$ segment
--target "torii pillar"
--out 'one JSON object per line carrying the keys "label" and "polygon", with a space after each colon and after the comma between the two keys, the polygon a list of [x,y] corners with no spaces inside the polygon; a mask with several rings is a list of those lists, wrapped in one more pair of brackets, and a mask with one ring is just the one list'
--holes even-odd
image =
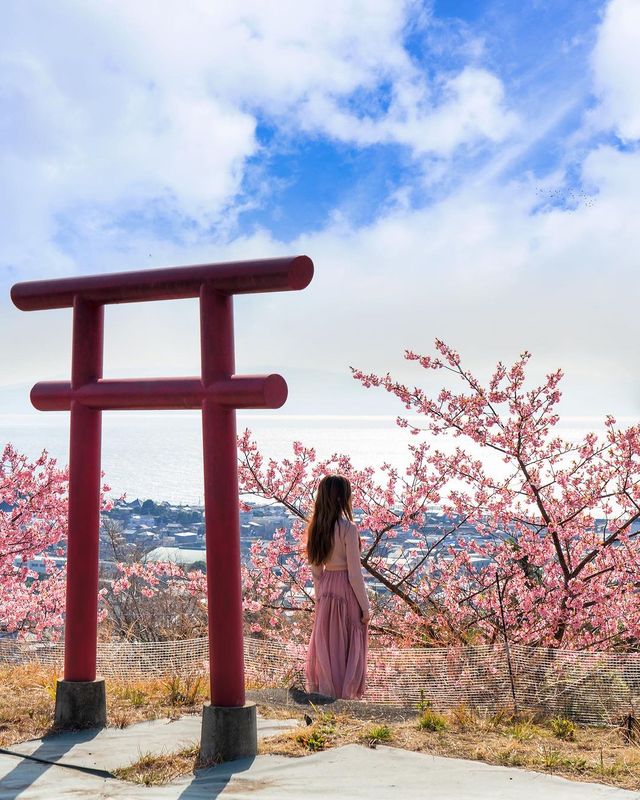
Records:
{"label": "torii pillar", "polygon": [[[105,725],[106,703],[104,680],[96,678],[98,573],[101,466],[101,416],[104,409],[202,409],[203,433],[207,582],[211,702],[204,707],[200,758],[228,760],[257,753],[256,705],[245,701],[238,478],[235,410],[239,408],[279,408],[287,398],[287,386],[282,376],[235,376],[232,295],[304,289],[313,277],[313,262],[306,256],[283,258],[192,266],[20,283],[13,286],[10,294],[16,307],[26,311],[73,307],[73,329],[71,381],[37,383],[30,392],[33,405],[40,410],[70,410],[69,500],[64,678],[56,687],[56,725],[67,728]],[[104,305],[196,297],[200,300],[201,348],[201,377],[113,380],[102,378]]]}

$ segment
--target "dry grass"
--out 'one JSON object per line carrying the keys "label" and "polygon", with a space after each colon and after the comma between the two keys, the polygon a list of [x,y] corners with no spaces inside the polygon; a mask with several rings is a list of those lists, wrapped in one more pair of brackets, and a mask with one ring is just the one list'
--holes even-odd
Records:
{"label": "dry grass", "polygon": [[[308,710],[314,722],[310,725],[259,741],[259,752],[297,757],[328,748],[354,743],[375,747],[382,744],[435,755],[473,759],[493,764],[523,767],[576,779],[603,783],[640,791],[640,728],[635,728],[630,742],[622,728],[581,727],[558,719],[543,720],[524,715],[517,717],[504,712],[491,716],[483,716],[464,706],[441,715],[431,709],[423,709],[410,721],[394,723],[359,719],[313,707]],[[10,667],[0,665],[0,747],[44,735],[51,730],[54,708],[56,674],[37,665]],[[206,682],[195,679],[161,679],[133,682],[108,681],[108,723],[119,728],[143,720],[181,716],[185,713],[198,713],[206,697]],[[159,756],[144,755],[134,764],[117,772],[118,777],[150,785],[161,784],[197,768],[198,748],[195,746]],[[258,711],[262,717],[287,718],[297,713],[292,709],[259,704]]]}
{"label": "dry grass", "polygon": [[[56,673],[37,664],[28,664],[19,666],[0,665],[0,684],[3,688],[0,698],[0,747],[7,747],[14,743],[44,736],[52,730],[55,699]],[[208,684],[199,675],[194,677],[166,678],[132,682],[109,679],[107,697],[109,726],[122,728],[139,721],[164,718],[175,718],[187,713],[199,713],[203,702],[207,699]]]}
{"label": "dry grass", "polygon": [[196,767],[199,754],[199,744],[195,743],[190,746],[172,753],[156,755],[150,753],[142,755],[137,761],[126,767],[117,769],[113,771],[114,776],[122,780],[149,786],[165,784],[178,777],[194,771]]}
{"label": "dry grass", "polygon": [[12,743],[40,737],[50,729],[54,713],[56,674],[37,665],[29,665],[14,667],[0,665],[0,684],[3,688],[0,698],[0,747],[6,747]]}
{"label": "dry grass", "polygon": [[[559,775],[576,780],[597,782],[634,790],[640,790],[640,748],[636,742],[627,742],[622,728],[604,728],[568,726],[555,720],[538,720],[525,716],[515,717],[508,715],[481,716],[463,706],[443,715],[447,727],[437,730],[419,726],[422,714],[412,721],[382,725],[324,712],[313,714],[314,722],[302,732],[289,732],[261,741],[258,751],[297,757],[307,755],[315,750],[355,743],[376,747],[380,743],[409,750],[443,756],[470,759],[498,765],[520,767]],[[382,736],[375,735],[385,728]]]}

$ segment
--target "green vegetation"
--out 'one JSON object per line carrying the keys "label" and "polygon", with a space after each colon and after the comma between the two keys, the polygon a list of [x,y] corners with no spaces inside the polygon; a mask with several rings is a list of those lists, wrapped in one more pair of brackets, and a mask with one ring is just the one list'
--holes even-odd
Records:
{"label": "green vegetation", "polygon": [[318,751],[323,750],[330,744],[331,738],[336,729],[336,718],[334,714],[330,713],[321,713],[316,721],[301,732],[296,735],[296,741],[310,751]]}
{"label": "green vegetation", "polygon": [[433,731],[431,732],[444,731],[449,727],[446,719],[443,715],[429,709],[428,709],[423,712],[418,721],[418,727],[420,730]]}
{"label": "green vegetation", "polygon": [[365,739],[370,746],[374,746],[378,743],[391,741],[393,737],[391,728],[385,724],[374,725],[365,732]]}
{"label": "green vegetation", "polygon": [[148,786],[162,785],[179,776],[192,771],[198,759],[200,750],[199,745],[195,743],[176,752],[157,755],[150,753],[143,754],[129,766],[114,770],[113,774],[119,779]]}
{"label": "green vegetation", "polygon": [[203,699],[206,691],[202,676],[198,675],[182,677],[175,674],[165,683],[167,692],[167,702],[172,706],[194,706],[198,701]]}
{"label": "green vegetation", "polygon": [[550,728],[553,734],[556,738],[568,741],[572,741],[575,740],[576,730],[576,725],[572,721],[562,717],[554,717],[550,722]]}

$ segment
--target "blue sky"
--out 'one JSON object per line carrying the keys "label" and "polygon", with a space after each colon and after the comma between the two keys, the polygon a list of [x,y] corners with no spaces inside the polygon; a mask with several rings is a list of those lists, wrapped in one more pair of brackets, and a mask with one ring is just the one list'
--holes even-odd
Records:
{"label": "blue sky", "polygon": [[[430,12],[429,22],[421,21],[416,13],[404,34],[404,47],[418,68],[435,76],[466,67],[471,40],[482,40],[481,50],[473,60],[488,67],[500,78],[515,104],[533,118],[554,112],[558,106],[567,106],[565,114],[508,169],[505,176],[516,176],[528,170],[543,177],[565,161],[567,137],[580,128],[584,111],[593,101],[589,75],[589,63],[603,4],[587,0],[583,3],[443,2],[422,5],[423,12]],[[420,159],[414,156],[410,147],[402,145],[374,145],[362,148],[323,137],[296,136],[265,122],[256,129],[261,151],[251,160],[245,190],[252,192],[254,171],[269,176],[272,192],[260,206],[241,215],[238,226],[245,231],[261,225],[284,241],[294,240],[303,231],[316,231],[325,226],[333,209],[340,208],[356,226],[368,223],[383,211],[388,198],[399,188],[411,186],[411,203],[418,208],[438,199],[442,191],[451,191],[453,175],[447,173],[445,186],[425,187],[411,175],[421,171]],[[362,115],[381,116],[389,104],[389,85],[379,85],[376,91],[360,95],[356,92],[346,101]],[[494,144],[478,142],[471,152],[459,151],[455,179],[464,182],[465,174],[496,153]]]}
{"label": "blue sky", "polygon": [[[106,3],[63,0],[55,4],[9,0],[0,7],[0,212],[4,222],[0,242],[2,289],[0,335],[14,345],[3,353],[0,411],[20,409],[21,386],[68,374],[69,314],[20,314],[8,303],[8,288],[16,280],[304,252],[316,261],[316,278],[305,294],[241,300],[237,306],[238,363],[243,370],[281,369],[290,379],[292,413],[388,412],[386,399],[364,397],[349,381],[349,364],[420,381],[414,366],[402,363],[403,348],[428,351],[436,335],[453,343],[480,374],[524,349],[532,350],[538,376],[561,365],[565,370],[567,409],[572,414],[639,413],[640,389],[635,368],[636,313],[640,152],[640,0],[461,0],[349,0],[216,3],[212,1]],[[198,367],[195,307],[190,304],[109,310],[107,362],[109,374],[192,374]]]}
{"label": "blue sky", "polygon": [[[593,101],[589,77],[589,63],[603,4],[587,0],[583,3],[436,2],[419,4],[408,16],[402,38],[405,51],[419,70],[434,77],[436,83],[444,74],[461,70],[471,62],[488,67],[502,82],[517,106],[533,118],[553,113],[560,105],[568,108],[546,134],[534,142],[506,174],[516,176],[527,170],[545,176],[566,158],[566,138],[580,127],[584,110]],[[475,142],[473,149],[458,151],[455,176],[449,171],[441,185],[424,187],[421,175],[423,164],[408,145],[375,143],[364,147],[329,137],[296,132],[277,124],[264,108],[256,118],[257,152],[247,160],[240,196],[253,197],[263,181],[269,188],[253,207],[239,214],[236,231],[242,236],[263,227],[283,242],[294,241],[301,233],[322,230],[337,208],[357,227],[371,222],[381,214],[395,191],[409,187],[412,207],[420,208],[436,200],[497,151],[492,142]],[[382,80],[371,90],[356,90],[342,98],[340,104],[362,117],[382,118],[388,109],[393,86]],[[157,223],[160,230],[172,228],[169,220],[154,218],[152,209],[149,216],[129,214],[127,220],[132,227]],[[479,48],[470,60],[468,51]]]}

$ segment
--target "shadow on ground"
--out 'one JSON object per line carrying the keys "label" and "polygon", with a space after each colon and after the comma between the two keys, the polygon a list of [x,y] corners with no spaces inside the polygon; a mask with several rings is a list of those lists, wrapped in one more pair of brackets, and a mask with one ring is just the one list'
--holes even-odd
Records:
{"label": "shadow on ground", "polygon": [[[27,756],[9,749],[0,748],[0,754],[16,757],[16,766],[9,772],[3,776],[0,791],[0,800],[17,800],[23,792],[43,775],[77,744],[92,741],[102,729],[94,728],[65,733],[52,729],[43,738],[39,747],[31,754]],[[101,778],[108,778],[112,776],[110,772],[92,768],[63,765],[67,769]]]}
{"label": "shadow on ground", "polygon": [[260,689],[247,692],[247,699],[259,704],[271,705],[287,709],[291,711],[303,714],[314,706],[320,710],[347,714],[357,719],[401,722],[413,719],[419,714],[417,708],[409,705],[403,706],[369,702],[361,700],[342,700],[315,693],[308,693],[298,688],[287,689]]}
{"label": "shadow on ground", "polygon": [[[198,770],[191,781],[178,796],[178,800],[208,800],[218,797],[223,791],[235,775],[249,770],[255,761],[255,756],[219,764],[214,767]],[[243,782],[242,786],[249,790],[263,788],[265,781],[253,781],[247,778]]]}

